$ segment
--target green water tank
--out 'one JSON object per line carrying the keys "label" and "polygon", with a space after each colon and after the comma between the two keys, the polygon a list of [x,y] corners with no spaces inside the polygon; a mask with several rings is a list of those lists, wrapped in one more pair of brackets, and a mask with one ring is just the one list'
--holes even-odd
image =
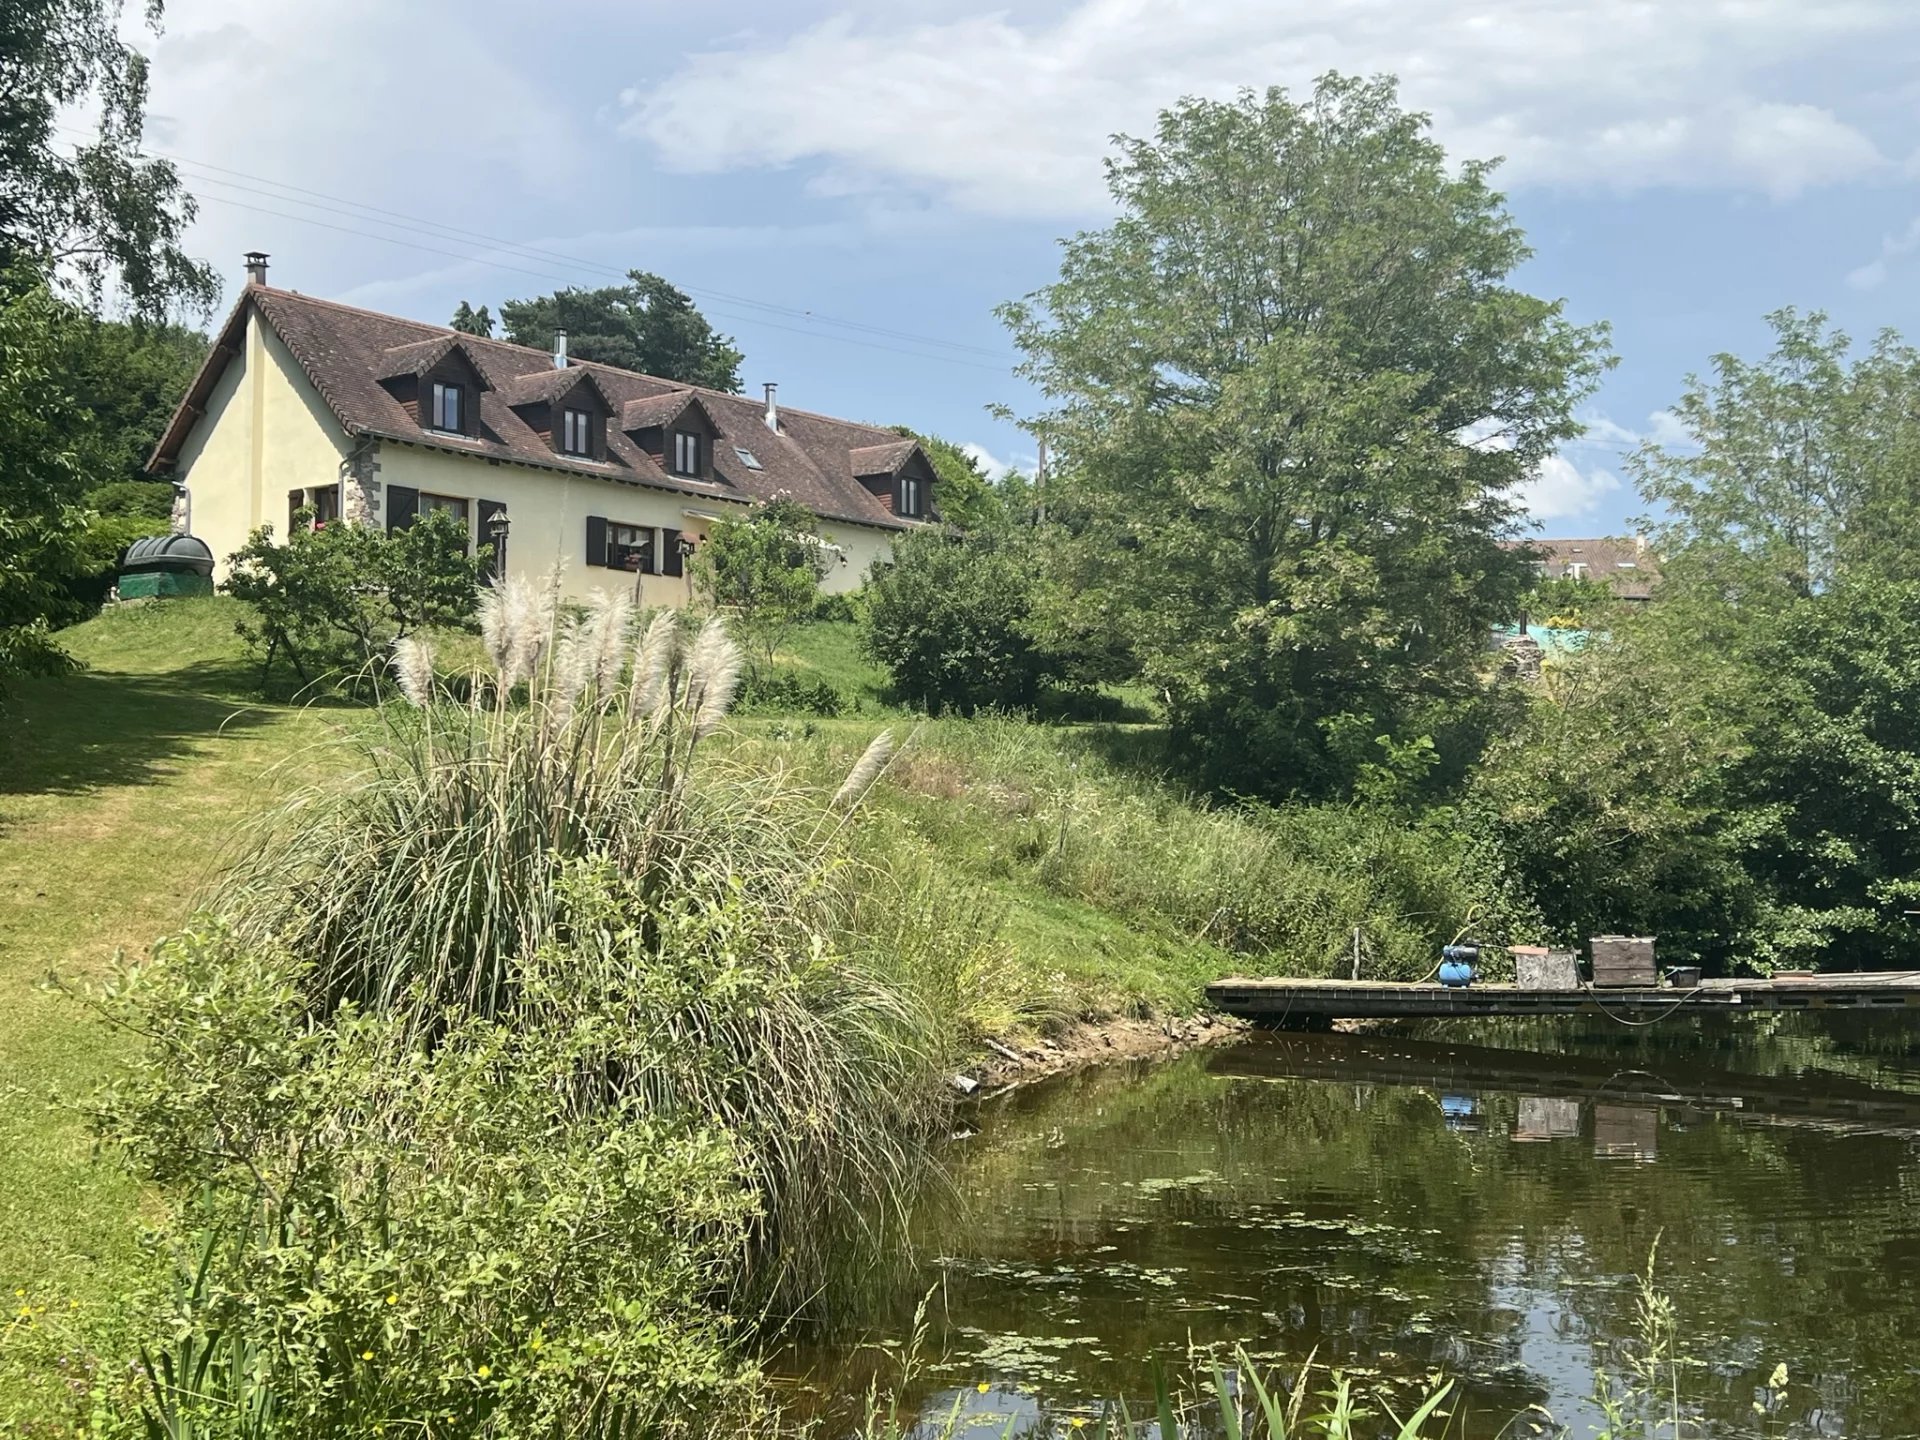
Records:
{"label": "green water tank", "polygon": [[208,545],[191,535],[169,534],[138,539],[129,546],[120,568],[117,591],[122,599],[166,597],[212,594],[214,560]]}

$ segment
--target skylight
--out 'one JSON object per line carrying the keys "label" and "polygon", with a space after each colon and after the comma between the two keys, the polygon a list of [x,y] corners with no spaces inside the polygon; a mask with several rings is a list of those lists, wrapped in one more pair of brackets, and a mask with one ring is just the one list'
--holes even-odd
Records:
{"label": "skylight", "polygon": [[761,464],[751,451],[743,447],[735,446],[734,449],[741,462],[748,468],[754,470],[759,470],[763,468]]}

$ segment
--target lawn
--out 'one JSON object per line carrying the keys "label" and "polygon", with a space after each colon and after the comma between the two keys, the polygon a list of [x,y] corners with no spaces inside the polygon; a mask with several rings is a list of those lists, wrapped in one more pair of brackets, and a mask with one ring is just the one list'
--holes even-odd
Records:
{"label": "lawn", "polygon": [[[76,1108],[113,1071],[125,1041],[94,1021],[81,1003],[45,984],[50,973],[78,982],[100,975],[118,951],[138,952],[183,918],[241,817],[260,808],[344,723],[350,712],[258,705],[243,698],[252,677],[234,633],[231,602],[211,600],[119,611],[67,632],[68,649],[88,667],[70,677],[22,682],[9,704],[0,767],[0,1147],[0,1280],[17,1299],[64,1318],[96,1323],[143,1275],[136,1187],[111,1165],[95,1163],[87,1124]],[[27,1348],[11,1341],[0,1344],[0,1426],[32,1405],[32,1389],[58,1379],[13,1363]]]}

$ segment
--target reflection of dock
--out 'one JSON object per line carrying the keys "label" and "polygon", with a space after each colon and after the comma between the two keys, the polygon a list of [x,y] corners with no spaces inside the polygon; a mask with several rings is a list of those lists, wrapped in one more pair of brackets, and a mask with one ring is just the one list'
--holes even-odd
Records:
{"label": "reflection of dock", "polygon": [[1521,989],[1512,985],[1480,984],[1460,987],[1395,982],[1229,978],[1208,985],[1208,1001],[1221,1010],[1262,1024],[1308,1028],[1338,1019],[1381,1018],[1484,1018],[1586,1014],[1623,1016],[1640,1020],[1669,1013],[1736,1013],[1817,1009],[1870,1009],[1920,1007],[1920,972],[1909,971],[1740,980],[1710,980],[1686,989],[1660,986],[1558,990]]}
{"label": "reflection of dock", "polygon": [[1681,1063],[1664,1065],[1658,1074],[1595,1059],[1364,1035],[1271,1035],[1253,1043],[1208,1053],[1208,1072],[1245,1078],[1300,1079],[1419,1087],[1453,1092],[1509,1092],[1526,1098],[1514,1134],[1516,1140],[1566,1138],[1577,1128],[1563,1104],[1588,1102],[1600,1107],[1668,1107],[1730,1114],[1762,1124],[1833,1132],[1920,1136],[1920,1094],[1888,1090],[1830,1075],[1779,1079]]}

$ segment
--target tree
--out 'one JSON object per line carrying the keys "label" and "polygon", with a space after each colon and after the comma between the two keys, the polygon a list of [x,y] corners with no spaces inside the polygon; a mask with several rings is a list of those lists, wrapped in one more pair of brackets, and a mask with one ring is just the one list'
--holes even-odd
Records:
{"label": "tree", "polygon": [[1656,538],[1668,553],[1690,552],[1694,565],[1718,565],[1729,585],[1783,587],[1792,594],[1808,594],[1831,583],[1847,563],[1903,563],[1920,540],[1920,502],[1910,480],[1920,462],[1920,353],[1887,331],[1856,359],[1848,335],[1828,327],[1826,316],[1787,308],[1767,316],[1776,340],[1771,354],[1755,363],[1724,352],[1713,357],[1711,382],[1692,376],[1673,412],[1689,438],[1683,446],[1644,445],[1628,461],[1642,495],[1666,512]]}
{"label": "tree", "polygon": [[979,461],[960,446],[939,437],[920,433],[904,426],[895,426],[896,433],[916,440],[928,456],[936,475],[934,501],[940,519],[963,530],[972,531],[995,525],[1002,519],[1006,508],[994,477],[989,476]]}
{"label": "tree", "polygon": [[1031,629],[1038,570],[1030,548],[1003,534],[980,530],[963,536],[928,530],[900,537],[894,544],[892,562],[877,567],[870,582],[860,638],[862,652],[888,669],[893,693],[930,713],[971,713],[983,708],[1022,710],[1033,707],[1045,682],[1058,676],[1059,668],[1037,643]]}
{"label": "tree", "polygon": [[1512,488],[1578,428],[1573,409],[1605,364],[1604,332],[1569,325],[1560,304],[1527,296],[1505,281],[1530,252],[1480,161],[1451,168],[1422,116],[1399,109],[1392,81],[1325,77],[1302,104],[1276,89],[1226,102],[1188,100],[1163,114],[1153,140],[1122,139],[1107,176],[1121,216],[1112,227],[1068,240],[1059,280],[1001,312],[1051,408],[1038,420],[1061,459],[1047,499],[1065,604],[1131,642],[1146,679],[1167,696],[1178,746],[1216,786],[1270,794],[1339,792],[1353,780],[1354,759],[1438,706],[1468,704],[1486,628],[1511,617],[1529,576],[1525,558],[1500,547],[1518,516]]}
{"label": "tree", "polygon": [[[91,488],[149,478],[144,465],[207,354],[208,340],[200,331],[176,324],[120,322],[77,314],[62,329],[61,369],[79,401],[94,419],[81,446],[81,464]],[[155,489],[170,496],[171,486],[160,482]]]}
{"label": "tree", "polygon": [[739,368],[744,357],[728,337],[716,333],[687,295],[659,276],[634,269],[627,284],[590,290],[566,289],[532,299],[505,302],[500,309],[505,338],[517,344],[544,347],[550,344],[556,331],[566,331],[570,356],[689,384],[736,393],[740,388]]}
{"label": "tree", "polygon": [[69,618],[66,584],[82,568],[87,516],[79,503],[86,480],[80,450],[89,422],[59,367],[62,329],[72,323],[72,311],[34,279],[0,273],[0,685],[20,674],[56,671],[69,663],[52,638],[51,626]]}
{"label": "tree", "polygon": [[776,652],[793,627],[812,611],[831,557],[819,538],[813,513],[794,501],[781,499],[760,507],[745,519],[717,519],[690,561],[696,584],[709,603],[729,614],[738,637],[762,675],[770,671]]}
{"label": "tree", "polygon": [[462,333],[490,339],[493,332],[494,322],[488,308],[483,305],[476,310],[466,300],[462,300],[450,322],[451,328]]}
{"label": "tree", "polygon": [[[220,291],[211,268],[186,256],[180,245],[195,208],[172,165],[139,153],[147,83],[147,61],[120,36],[120,0],[0,0],[0,270],[28,266],[72,284],[84,298],[97,305],[111,281],[141,313],[158,317],[174,300],[210,306]],[[95,137],[70,148],[56,142],[56,128],[63,117],[90,110],[98,116]],[[157,29],[162,7],[160,0],[148,0],[145,18]]]}
{"label": "tree", "polygon": [[477,589],[491,559],[491,546],[469,555],[464,528],[444,511],[426,514],[405,530],[386,533],[352,522],[313,526],[311,511],[302,511],[285,542],[275,540],[271,527],[261,527],[231,559],[227,591],[250,605],[252,613],[237,624],[238,633],[262,656],[262,685],[271,677],[276,661],[285,660],[305,684],[315,683],[325,672],[376,668],[396,640],[422,627],[463,625],[471,622]]}

